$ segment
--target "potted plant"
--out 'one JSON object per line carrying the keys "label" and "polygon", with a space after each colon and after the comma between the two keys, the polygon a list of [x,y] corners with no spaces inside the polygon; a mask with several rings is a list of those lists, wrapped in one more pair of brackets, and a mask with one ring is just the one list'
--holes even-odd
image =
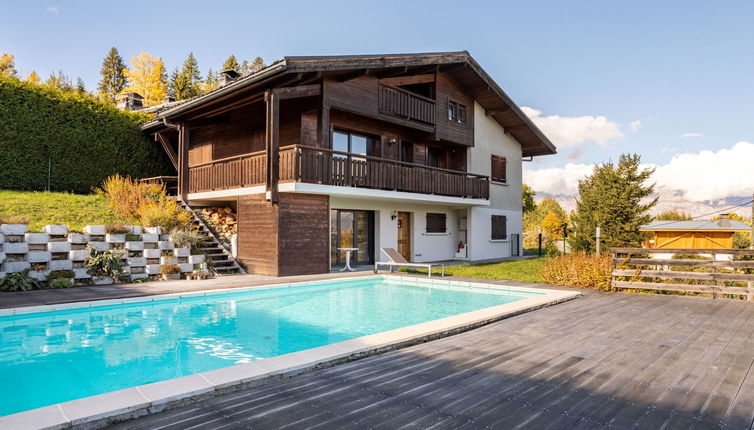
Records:
{"label": "potted plant", "polygon": [[175,280],[180,279],[180,266],[177,264],[165,264],[160,267],[160,273],[163,280]]}

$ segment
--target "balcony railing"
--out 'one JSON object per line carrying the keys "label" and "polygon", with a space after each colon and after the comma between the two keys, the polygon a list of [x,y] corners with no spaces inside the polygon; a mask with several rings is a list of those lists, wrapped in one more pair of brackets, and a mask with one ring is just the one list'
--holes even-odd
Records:
{"label": "balcony railing", "polygon": [[362,188],[377,189],[470,198],[489,199],[489,178],[485,176],[444,169],[418,165],[375,157],[358,155],[326,149],[303,146],[293,146],[280,149],[280,180]]}
{"label": "balcony railing", "polygon": [[432,125],[435,125],[435,101],[429,98],[421,96],[405,90],[385,84],[380,84],[379,93],[379,109],[381,113],[395,116],[410,120]]}
{"label": "balcony railing", "polygon": [[265,150],[258,152],[220,159],[209,162],[191,166],[189,170],[189,192],[193,193],[259,185],[264,185],[266,181],[266,162],[267,158]]}

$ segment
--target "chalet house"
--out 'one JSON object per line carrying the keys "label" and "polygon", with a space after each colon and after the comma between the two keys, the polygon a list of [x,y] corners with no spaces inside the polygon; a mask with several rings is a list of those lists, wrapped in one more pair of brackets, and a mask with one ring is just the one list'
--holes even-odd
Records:
{"label": "chalet house", "polygon": [[287,57],[258,72],[241,77],[228,72],[221,87],[199,97],[162,106],[143,130],[163,145],[178,171],[178,195],[192,207],[212,205],[232,206],[238,213],[237,259],[251,272],[278,276],[327,272],[344,264],[346,253],[338,248],[354,248],[352,264],[371,264],[380,258],[380,248],[396,248],[408,261],[423,262],[457,259],[479,261],[521,255],[522,208],[522,160],[557,152],[553,145],[467,52],[447,53],[311,57]]}
{"label": "chalet house", "polygon": [[734,248],[734,236],[735,232],[747,233],[751,232],[751,227],[743,222],[723,217],[716,221],[703,220],[699,221],[655,221],[640,227],[640,231],[653,234],[642,243],[644,248],[704,249],[729,249]]}

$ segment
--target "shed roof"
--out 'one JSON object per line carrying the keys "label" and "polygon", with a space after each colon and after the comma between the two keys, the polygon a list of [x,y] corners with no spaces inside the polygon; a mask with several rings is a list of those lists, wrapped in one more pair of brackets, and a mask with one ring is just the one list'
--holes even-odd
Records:
{"label": "shed roof", "polygon": [[713,221],[709,220],[672,221],[662,220],[654,221],[639,228],[642,231],[718,231],[725,232],[748,231],[752,230],[750,226],[740,221],[727,219]]}

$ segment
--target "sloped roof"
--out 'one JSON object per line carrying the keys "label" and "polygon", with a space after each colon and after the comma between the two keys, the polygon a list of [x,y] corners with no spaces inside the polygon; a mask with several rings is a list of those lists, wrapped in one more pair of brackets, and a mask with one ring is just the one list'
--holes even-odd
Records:
{"label": "sloped roof", "polygon": [[313,72],[318,73],[357,70],[395,71],[409,73],[420,70],[426,73],[434,69],[447,73],[463,84],[470,94],[486,111],[488,115],[502,125],[507,133],[511,135],[521,144],[524,157],[557,153],[554,144],[544,135],[499,86],[466,51],[452,52],[404,54],[321,56],[288,56],[255,73],[244,76],[227,85],[191,99],[161,106],[154,120],[144,125],[142,129],[147,130],[159,127],[163,120],[179,114],[247,88],[251,88],[278,76],[287,75],[302,75]]}
{"label": "sloped roof", "polygon": [[707,220],[693,221],[667,221],[660,220],[651,222],[647,225],[640,227],[640,231],[721,231],[725,232],[746,231],[750,231],[752,227],[740,221],[727,219],[713,221]]}

